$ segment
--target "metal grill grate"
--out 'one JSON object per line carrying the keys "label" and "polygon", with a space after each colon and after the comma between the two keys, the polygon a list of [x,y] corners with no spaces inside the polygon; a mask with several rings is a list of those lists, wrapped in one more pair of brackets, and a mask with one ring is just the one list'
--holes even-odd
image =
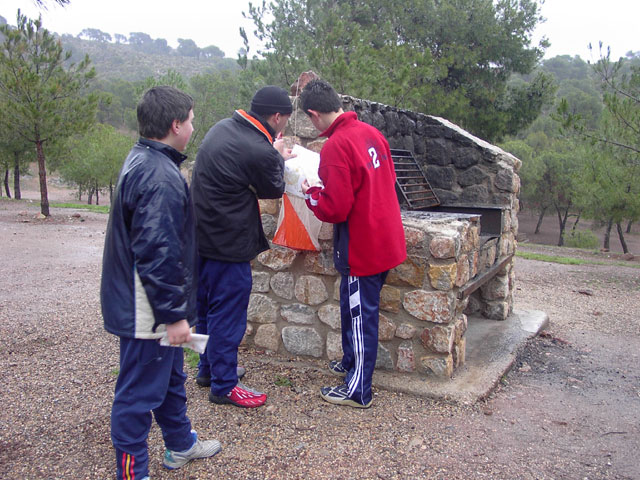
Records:
{"label": "metal grill grate", "polygon": [[409,209],[414,210],[420,210],[440,205],[440,203],[421,168],[416,161],[411,152],[407,150],[391,149],[391,153],[394,164],[396,175],[396,182],[397,188],[402,195]]}

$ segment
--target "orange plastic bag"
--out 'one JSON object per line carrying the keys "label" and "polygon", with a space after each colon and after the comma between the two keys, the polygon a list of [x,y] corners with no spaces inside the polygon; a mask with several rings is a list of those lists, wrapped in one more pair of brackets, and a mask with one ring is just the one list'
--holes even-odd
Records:
{"label": "orange plastic bag", "polygon": [[321,251],[318,239],[319,232],[322,224],[308,208],[304,199],[296,196],[291,196],[285,192],[282,199],[282,204],[279,215],[276,232],[273,239],[273,243],[279,245],[298,250]]}

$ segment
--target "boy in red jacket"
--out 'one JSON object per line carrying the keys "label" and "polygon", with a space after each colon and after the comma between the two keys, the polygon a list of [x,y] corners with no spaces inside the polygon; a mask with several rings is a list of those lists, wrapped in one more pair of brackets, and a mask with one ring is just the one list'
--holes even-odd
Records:
{"label": "boy in red jacket", "polygon": [[377,355],[380,292],[390,269],[406,260],[406,246],[399,205],[395,190],[395,172],[388,142],[377,129],[358,120],[355,112],[343,112],[341,98],[331,86],[323,80],[312,80],[303,90],[300,96],[302,108],[322,135],[328,138],[320,154],[319,176],[323,183],[322,187],[303,184],[308,206],[320,220],[334,224],[334,264],[342,276],[340,291],[343,357],[341,362],[332,361],[328,367],[333,373],[345,377],[345,383],[336,387],[321,388],[321,397],[330,403],[368,409],[372,402],[371,383]]}

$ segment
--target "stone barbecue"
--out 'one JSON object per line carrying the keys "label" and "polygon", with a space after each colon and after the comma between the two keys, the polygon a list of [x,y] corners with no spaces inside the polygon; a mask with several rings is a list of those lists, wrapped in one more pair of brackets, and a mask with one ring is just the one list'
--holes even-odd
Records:
{"label": "stone barbecue", "polygon": [[[406,201],[402,212],[408,256],[405,262],[391,271],[381,294],[381,303],[377,368],[397,371],[407,375],[449,377],[465,362],[465,334],[469,315],[479,315],[504,321],[512,310],[514,282],[513,257],[516,247],[520,160],[443,119],[344,96],[344,110],[355,110],[360,119],[375,126],[386,136],[392,148],[410,151],[426,175],[440,204],[427,210],[407,210]],[[320,233],[321,252],[298,251],[277,246],[259,255],[253,262],[253,288],[249,306],[247,331],[243,343],[290,355],[341,360],[339,293],[340,277],[333,266],[332,225],[323,223]],[[294,99],[294,110],[286,134],[293,142],[319,152],[323,142]],[[280,206],[280,200],[260,201],[264,229],[270,239],[274,234]]]}

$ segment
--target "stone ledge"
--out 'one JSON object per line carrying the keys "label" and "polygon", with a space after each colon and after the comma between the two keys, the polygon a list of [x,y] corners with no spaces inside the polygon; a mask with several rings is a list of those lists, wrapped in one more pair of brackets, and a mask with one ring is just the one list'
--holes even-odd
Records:
{"label": "stone ledge", "polygon": [[487,397],[494,389],[504,374],[510,370],[514,363],[519,349],[531,338],[535,336],[548,325],[549,318],[545,312],[536,310],[526,311],[515,310],[506,320],[501,322],[477,316],[469,317],[466,335],[466,358],[464,366],[456,370],[451,380],[445,380],[432,376],[424,378],[409,377],[393,373],[375,371],[373,380],[374,386],[388,390],[397,391],[444,401],[466,404],[472,404]]}
{"label": "stone ledge", "polygon": [[[536,336],[548,325],[549,317],[545,312],[536,310],[515,310],[504,322],[498,322],[478,316],[469,317],[466,335],[466,360],[463,367],[457,370],[451,380],[440,379],[435,376],[421,377],[396,372],[374,371],[373,384],[375,388],[405,393],[422,397],[463,404],[472,404],[487,397],[494,389],[504,374],[512,368],[519,350],[530,339]],[[326,373],[328,378],[334,378],[323,365],[325,361],[314,359],[301,359],[295,360],[282,355],[272,356],[252,355],[252,359],[266,364],[283,365],[296,368],[313,370],[322,373]]]}

